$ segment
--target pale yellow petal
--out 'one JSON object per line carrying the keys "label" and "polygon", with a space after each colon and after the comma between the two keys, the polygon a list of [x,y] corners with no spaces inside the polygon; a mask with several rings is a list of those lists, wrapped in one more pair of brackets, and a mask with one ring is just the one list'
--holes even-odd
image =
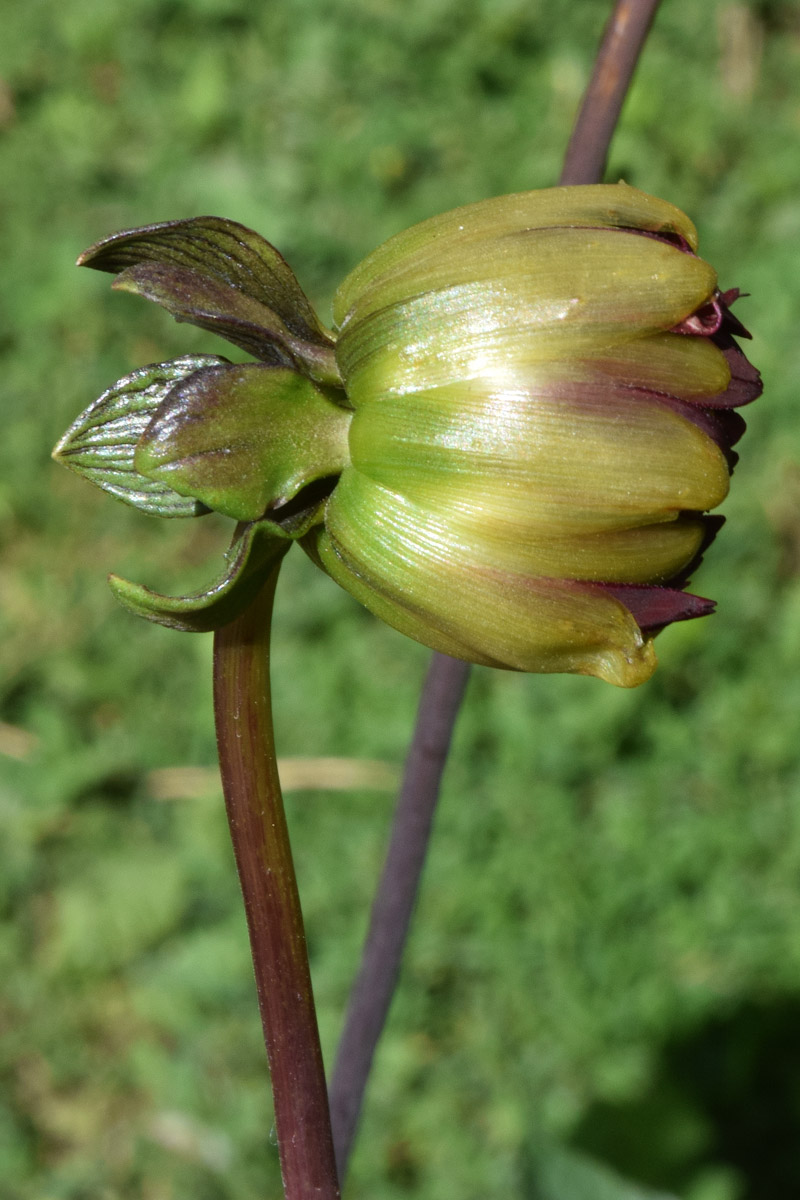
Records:
{"label": "pale yellow petal", "polygon": [[491,198],[438,215],[396,235],[373,252],[343,282],[334,300],[334,320],[339,326],[353,305],[363,302],[365,292],[396,272],[405,270],[409,259],[421,267],[444,247],[452,258],[469,258],[477,244],[520,231],[560,226],[632,228],[681,235],[693,249],[697,249],[697,234],[692,222],[676,207],[623,184],[546,189]]}
{"label": "pale yellow petal", "polygon": [[471,661],[525,671],[593,674],[621,686],[634,686],[648,678],[656,666],[651,640],[643,635],[629,611],[605,592],[590,585],[538,578],[495,568],[471,558],[461,544],[454,546],[451,531],[423,508],[397,496],[348,467],[328,503],[325,530],[314,533],[310,550],[331,576],[382,619],[422,643]]}
{"label": "pale yellow petal", "polygon": [[684,518],[636,528],[611,530],[598,533],[579,533],[561,528],[558,523],[522,522],[515,523],[502,518],[495,521],[480,512],[465,516],[442,508],[435,508],[437,518],[445,521],[456,546],[463,545],[473,551],[477,547],[476,559],[512,571],[549,577],[611,583],[650,584],[666,583],[675,578],[697,555],[705,535],[705,525],[700,519]]}
{"label": "pale yellow petal", "polygon": [[724,392],[730,383],[730,369],[722,352],[709,338],[690,336],[667,332],[615,343],[578,354],[572,365],[574,378],[621,380],[627,385],[697,402]]}

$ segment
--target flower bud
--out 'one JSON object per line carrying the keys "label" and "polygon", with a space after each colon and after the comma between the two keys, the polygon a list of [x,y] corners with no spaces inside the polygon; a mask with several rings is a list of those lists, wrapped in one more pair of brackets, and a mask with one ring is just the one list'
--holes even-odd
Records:
{"label": "flower bud", "polygon": [[280,254],[252,230],[209,216],[124,232],[99,243],[78,260],[118,275],[115,286],[159,302],[177,317],[221,334],[262,361],[238,366],[208,355],[142,369],[118,383],[77,420],[56,451],[64,461],[125,501],[170,516],[217,510],[242,521],[224,578],[196,597],[164,598],[121,580],[114,587],[128,606],[163,623],[199,630],[231,618],[290,539],[299,540],[317,564],[383,620],[431,647],[478,663],[526,671],[564,671],[595,675],[622,686],[641,684],[655,669],[653,638],[667,623],[710,613],[713,603],[683,591],[722,520],[706,515],[725,498],[744,422],[733,410],[760,394],[760,380],[733,338],[750,336],[729,310],[739,292],[720,293],[713,269],[696,255],[697,233],[687,217],[670,205],[622,184],[550,189],[479,202],[424,222],[387,241],[349,275],[334,298],[335,335],[324,329]]}
{"label": "flower bud", "polygon": [[742,422],[730,409],[760,393],[758,378],[730,337],[743,329],[729,313],[712,268],[696,256],[697,232],[678,209],[623,185],[555,189],[485,201],[436,217],[393,238],[356,268],[336,296],[337,361],[354,414],[349,432],[350,460],[327,504],[324,527],[312,530],[305,543],[325,570],[384,620],[437,650],[482,663],[528,671],[568,671],[596,675],[624,687],[639,684],[654,671],[653,634],[672,621],[705,614],[714,606],[681,590],[720,521],[703,515],[724,500]]}

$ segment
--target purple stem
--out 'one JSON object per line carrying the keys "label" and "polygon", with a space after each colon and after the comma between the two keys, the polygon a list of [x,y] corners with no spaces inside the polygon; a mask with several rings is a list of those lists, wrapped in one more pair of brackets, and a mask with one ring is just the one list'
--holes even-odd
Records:
{"label": "purple stem", "polygon": [[617,0],[605,30],[595,63],[567,149],[559,182],[563,185],[600,183],[604,174],[609,146],[636,66],[659,4],[660,0]]}
{"label": "purple stem", "polygon": [[424,685],[390,837],[388,850],[375,898],[360,968],[350,996],[344,1029],[339,1044],[330,1092],[331,1116],[337,1163],[342,1176],[346,1167],[377,1042],[380,1038],[394,993],[428,845],[441,780],[455,722],[469,675],[469,664],[434,653]]}

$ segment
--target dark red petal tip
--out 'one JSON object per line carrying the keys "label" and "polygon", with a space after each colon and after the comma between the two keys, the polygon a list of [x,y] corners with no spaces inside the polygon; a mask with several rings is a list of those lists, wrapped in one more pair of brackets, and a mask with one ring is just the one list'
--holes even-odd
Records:
{"label": "dark red petal tip", "polygon": [[629,609],[643,632],[655,632],[674,622],[706,616],[715,610],[715,602],[677,589],[650,585],[619,585],[601,584],[601,586]]}
{"label": "dark red petal tip", "polygon": [[730,334],[751,340],[752,335],[739,319],[730,311],[731,305],[739,299],[746,297],[749,293],[743,293],[737,288],[732,288],[720,294],[719,298],[722,306],[723,314],[723,328]]}

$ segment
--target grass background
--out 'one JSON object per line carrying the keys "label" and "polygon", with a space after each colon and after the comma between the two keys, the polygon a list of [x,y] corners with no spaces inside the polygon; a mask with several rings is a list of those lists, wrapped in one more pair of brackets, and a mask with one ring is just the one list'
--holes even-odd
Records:
{"label": "grass background", "polygon": [[[224,345],[72,268],[81,248],[116,228],[210,212],[251,224],[280,247],[323,312],[340,277],[385,236],[432,213],[485,196],[553,183],[607,10],[607,0],[271,0],[31,0],[4,5],[0,71],[0,339],[3,435],[0,442],[0,1200],[240,1200],[280,1194],[269,1097],[244,927],[219,795],[212,786],[180,798],[159,800],[153,770],[213,764],[209,640],[147,626],[116,608],[102,581],[109,568],[169,591],[197,585],[214,574],[228,534],[223,521],[156,522],[115,504],[49,463],[50,446],[88,400],[138,364]],[[723,531],[695,586],[720,601],[716,617],[669,630],[659,639],[660,673],[633,694],[586,679],[474,673],[456,740],[408,958],[370,1090],[348,1195],[376,1200],[626,1200],[668,1192],[685,1200],[788,1200],[800,1193],[800,770],[796,715],[800,690],[800,250],[800,13],[789,1],[665,0],[613,146],[609,175],[664,196],[690,212],[723,284],[753,293],[737,310],[753,330],[752,357],[765,374],[766,396],[752,411]],[[298,553],[290,554],[279,591],[275,631],[275,700],[280,754],[402,760],[427,654],[364,613]],[[292,790],[288,798],[326,1055],[331,1058],[391,815],[388,790]]]}

